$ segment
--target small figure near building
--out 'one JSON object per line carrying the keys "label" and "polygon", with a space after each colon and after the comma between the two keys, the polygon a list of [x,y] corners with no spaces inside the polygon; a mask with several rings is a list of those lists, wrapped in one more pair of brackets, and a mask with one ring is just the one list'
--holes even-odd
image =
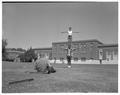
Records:
{"label": "small figure near building", "polygon": [[54,65],[56,62],[56,58],[54,58]]}
{"label": "small figure near building", "polygon": [[100,64],[102,64],[103,54],[103,52],[101,48],[99,51],[99,58]]}

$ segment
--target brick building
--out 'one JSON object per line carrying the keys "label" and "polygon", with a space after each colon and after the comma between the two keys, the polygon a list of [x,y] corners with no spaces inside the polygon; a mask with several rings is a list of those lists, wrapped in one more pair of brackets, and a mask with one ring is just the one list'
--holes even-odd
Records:
{"label": "brick building", "polygon": [[[103,45],[103,43],[95,39],[91,40],[74,41],[72,43],[72,48],[75,48],[76,50],[72,52],[73,60],[87,60],[91,59],[95,60],[99,59],[99,51],[98,47],[99,45]],[[67,51],[63,49],[66,48],[67,48],[67,42],[54,42],[56,43],[52,43],[52,58],[57,59],[61,59],[59,60],[66,59],[66,57]]]}
{"label": "brick building", "polygon": [[[113,44],[109,45],[104,44],[101,42],[95,39],[91,39],[93,40],[87,40],[73,41],[72,44],[72,48],[77,49],[73,51],[72,54],[72,60],[76,61],[81,60],[81,61],[90,60],[99,60],[101,56],[102,60],[118,60],[118,46],[117,44]],[[36,54],[40,54],[38,55],[42,56],[47,54],[49,57],[49,59],[58,60],[66,60],[67,51],[65,50],[67,47],[67,42],[54,42],[53,41],[52,46],[51,48],[38,48],[34,49]]]}

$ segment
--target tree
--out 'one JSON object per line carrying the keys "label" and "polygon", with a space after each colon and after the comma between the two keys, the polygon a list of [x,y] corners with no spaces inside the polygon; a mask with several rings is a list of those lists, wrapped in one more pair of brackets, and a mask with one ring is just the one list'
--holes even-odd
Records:
{"label": "tree", "polygon": [[19,48],[17,48],[16,51],[25,51],[25,49]]}
{"label": "tree", "polygon": [[35,61],[37,59],[37,55],[35,54],[33,49],[31,48],[29,49],[23,54],[19,56],[21,61],[30,62],[32,62],[33,58]]}
{"label": "tree", "polygon": [[25,54],[23,54],[25,53],[21,54],[17,57],[19,57],[21,62],[25,62]]}
{"label": "tree", "polygon": [[2,59],[4,62],[7,58],[7,56],[6,47],[8,43],[7,44],[7,39],[2,39]]}

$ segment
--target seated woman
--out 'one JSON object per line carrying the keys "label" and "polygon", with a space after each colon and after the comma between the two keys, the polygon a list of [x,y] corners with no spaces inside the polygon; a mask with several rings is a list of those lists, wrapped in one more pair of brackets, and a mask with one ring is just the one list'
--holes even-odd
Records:
{"label": "seated woman", "polygon": [[38,58],[35,63],[35,70],[37,70],[37,72],[48,73],[48,74],[56,72],[56,71],[50,63],[48,59],[48,56],[43,56],[45,57],[41,58],[38,56]]}

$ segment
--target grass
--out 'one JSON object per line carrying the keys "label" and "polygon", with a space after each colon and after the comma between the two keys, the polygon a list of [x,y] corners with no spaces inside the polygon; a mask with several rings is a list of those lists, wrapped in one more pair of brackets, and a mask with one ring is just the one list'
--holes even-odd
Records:
{"label": "grass", "polygon": [[[36,93],[43,92],[78,92],[82,93],[95,92],[106,92],[110,93],[113,92],[117,93],[118,91],[118,65],[116,64],[112,65],[108,64],[101,65],[89,64],[76,64],[72,65],[72,68],[67,68],[65,64],[55,64],[53,65],[54,67],[57,71],[56,73],[49,74],[31,73],[27,73],[27,71],[34,72],[34,64],[30,63],[17,63],[7,62],[3,62],[2,65],[2,92],[5,93],[23,93],[38,92]],[[8,85],[9,82],[18,80],[27,79],[29,78],[34,78],[34,81],[29,82],[25,82],[16,84]]]}

